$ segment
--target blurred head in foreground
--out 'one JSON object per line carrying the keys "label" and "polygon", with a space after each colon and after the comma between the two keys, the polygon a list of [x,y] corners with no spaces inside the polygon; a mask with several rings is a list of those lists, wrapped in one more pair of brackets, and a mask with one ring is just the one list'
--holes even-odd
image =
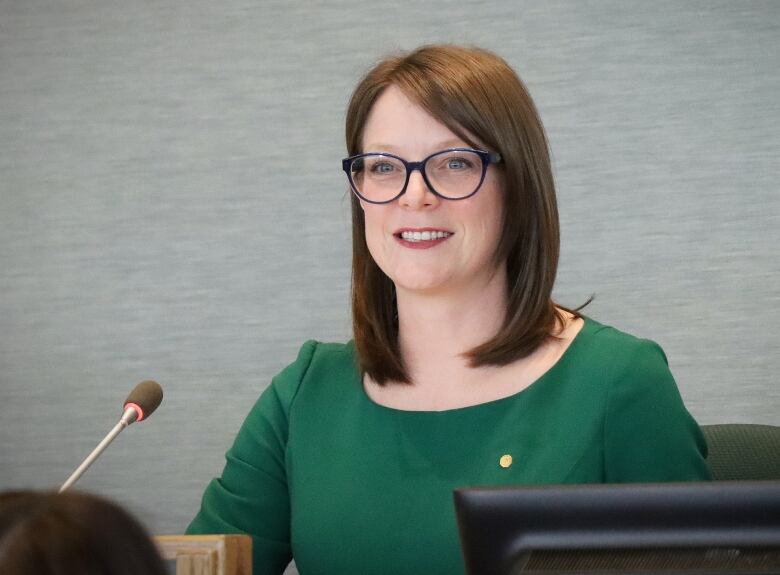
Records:
{"label": "blurred head in foreground", "polygon": [[90,494],[71,492],[61,494],[26,491],[0,493],[0,572],[4,575],[71,575],[162,575],[166,573],[164,564],[149,534],[137,520],[116,504]]}

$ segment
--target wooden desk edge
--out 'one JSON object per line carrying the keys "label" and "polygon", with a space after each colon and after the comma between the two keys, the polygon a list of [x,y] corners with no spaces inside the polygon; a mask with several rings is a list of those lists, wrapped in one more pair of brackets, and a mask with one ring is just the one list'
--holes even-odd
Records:
{"label": "wooden desk edge", "polygon": [[186,555],[216,553],[218,562],[222,567],[220,573],[227,575],[252,575],[252,544],[250,536],[239,534],[221,534],[219,535],[157,535],[153,537],[165,559],[174,559],[180,555]]}

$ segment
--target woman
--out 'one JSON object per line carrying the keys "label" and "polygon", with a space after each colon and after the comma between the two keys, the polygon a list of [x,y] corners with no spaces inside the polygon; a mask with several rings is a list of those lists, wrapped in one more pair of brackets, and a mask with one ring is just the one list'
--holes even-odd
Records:
{"label": "woman", "polygon": [[705,440],[683,405],[661,349],[554,304],[551,297],[558,257],[558,218],[547,144],[537,112],[521,81],[502,59],[483,50],[431,45],[379,63],[357,86],[347,112],[347,157],[343,165],[353,191],[353,342],[343,345],[307,342],[294,363],[278,375],[259,399],[236,438],[221,478],[211,483],[189,532],[246,532],[254,535],[254,561],[258,573],[281,573],[292,555],[301,573],[462,573],[452,501],[453,488],[477,485],[693,480],[708,478]]}
{"label": "woman", "polygon": [[116,504],[90,494],[71,492],[59,494],[28,491],[0,493],[0,574],[9,575],[166,575],[165,566],[149,534],[134,518]]}

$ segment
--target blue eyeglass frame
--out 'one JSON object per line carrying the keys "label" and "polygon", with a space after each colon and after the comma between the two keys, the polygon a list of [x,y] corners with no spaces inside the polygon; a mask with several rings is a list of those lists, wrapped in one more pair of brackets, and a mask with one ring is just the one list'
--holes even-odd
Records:
{"label": "blue eyeglass frame", "polygon": [[[482,186],[489,165],[501,163],[502,159],[500,154],[477,149],[457,147],[438,151],[418,162],[410,162],[394,154],[378,152],[368,152],[349,157],[342,160],[342,169],[346,174],[352,190],[363,201],[374,204],[386,204],[394,201],[406,192],[412,172],[416,170],[420,172],[427,187],[436,196],[446,200],[455,201],[466,199],[477,193]],[[425,166],[430,159],[441,154],[449,152],[470,152],[479,156],[482,162],[482,171],[480,180],[473,192],[466,196],[455,198],[448,197],[438,192],[430,182],[425,171]],[[355,161],[368,156],[378,156],[392,158],[399,161],[404,165],[406,172],[406,178],[400,192],[394,197],[388,200],[380,201],[371,200],[361,195],[353,180],[351,166]]]}

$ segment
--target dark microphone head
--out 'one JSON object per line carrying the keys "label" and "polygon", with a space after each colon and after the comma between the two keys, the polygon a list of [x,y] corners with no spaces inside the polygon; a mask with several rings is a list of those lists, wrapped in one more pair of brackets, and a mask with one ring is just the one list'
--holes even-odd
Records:
{"label": "dark microphone head", "polygon": [[136,410],[137,414],[135,421],[140,421],[150,416],[160,404],[163,397],[163,393],[161,387],[157,382],[149,380],[139,383],[130,393],[124,403],[124,409],[133,408]]}

